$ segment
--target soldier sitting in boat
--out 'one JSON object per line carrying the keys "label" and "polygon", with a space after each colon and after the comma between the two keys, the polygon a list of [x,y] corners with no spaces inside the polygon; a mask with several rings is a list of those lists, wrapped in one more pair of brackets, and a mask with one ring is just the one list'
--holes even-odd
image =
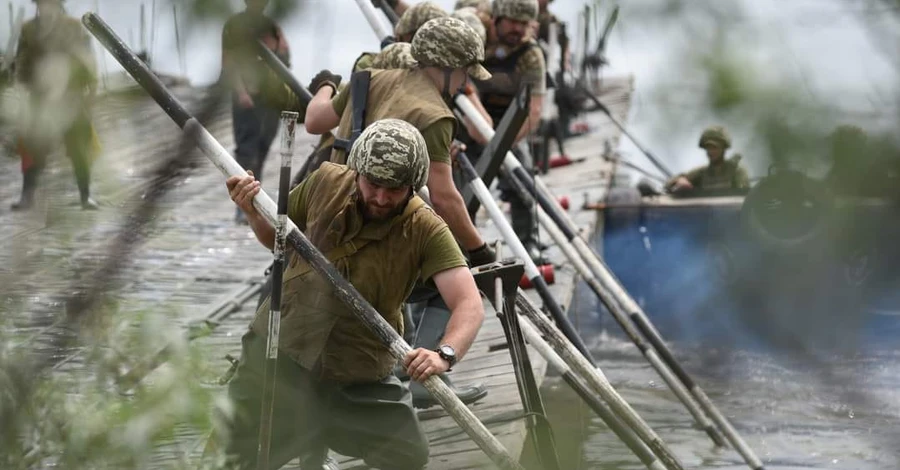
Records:
{"label": "soldier sitting in boat", "polygon": [[[479,234],[467,212],[462,197],[454,185],[451,170],[450,144],[456,129],[456,121],[447,104],[452,98],[452,94],[466,83],[468,74],[481,79],[491,76],[479,63],[483,58],[483,44],[478,34],[460,20],[444,17],[431,20],[421,27],[411,42],[411,53],[418,66],[411,70],[372,70],[368,75],[369,84],[359,88],[368,96],[364,99],[352,100],[354,83],[333,97],[334,84],[329,81],[330,72],[324,70],[314,80],[310,90],[314,95],[305,115],[306,130],[313,134],[320,134],[338,126],[333,162],[343,163],[347,145],[356,137],[351,130],[364,128],[367,122],[355,123],[353,116],[364,115],[366,121],[388,118],[402,119],[414,125],[424,136],[431,162],[427,182],[433,208],[447,223],[454,236],[466,251],[472,265],[488,264],[496,259],[495,253]],[[486,391],[481,385],[453,389],[463,403],[471,403],[485,396]],[[411,386],[417,406],[426,407],[434,403],[427,392],[414,382]],[[442,331],[447,319],[437,318],[429,332]],[[420,340],[417,344],[430,348],[438,345]],[[365,106],[364,113],[355,112],[359,106]],[[356,76],[358,81],[368,76],[364,73]]]}
{"label": "soldier sitting in boat", "polygon": [[705,150],[709,161],[709,165],[696,168],[673,178],[666,184],[666,190],[673,193],[681,193],[693,190],[705,191],[744,190],[749,188],[749,178],[747,172],[740,164],[741,155],[737,154],[730,158],[726,158],[726,153],[731,145],[731,139],[724,127],[714,126],[704,130],[699,141],[699,147]]}
{"label": "soldier sitting in boat", "polygon": [[[447,225],[416,194],[429,177],[429,161],[424,138],[412,125],[394,118],[373,122],[354,143],[345,166],[327,162],[290,193],[289,217],[399,333],[404,329],[401,307],[419,278],[434,284],[453,314],[437,350],[418,348],[409,352],[403,362],[413,380],[420,381],[449,370],[469,349],[483,320],[483,306],[473,278]],[[343,455],[364,459],[368,466],[385,469],[419,469],[428,461],[428,444],[412,406],[410,393],[391,372],[396,361],[387,347],[379,341],[334,294],[331,286],[295,253],[289,253],[290,261],[284,275],[282,315],[270,468],[278,468],[297,456],[303,456],[302,468],[321,468],[328,447]],[[228,392],[237,409],[230,426],[229,454],[241,468],[255,468],[269,302],[267,298],[242,339],[242,356]],[[252,176],[228,178],[227,186],[232,199],[241,208],[262,245],[272,249],[275,231],[251,203],[261,186]]]}

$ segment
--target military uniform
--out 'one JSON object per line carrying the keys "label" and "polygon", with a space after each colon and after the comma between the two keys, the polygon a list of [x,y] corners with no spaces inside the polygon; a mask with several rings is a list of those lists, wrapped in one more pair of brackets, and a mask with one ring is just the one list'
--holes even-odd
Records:
{"label": "military uniform", "polygon": [[[271,90],[265,88],[270,85],[271,73],[255,52],[255,42],[262,39],[277,40],[279,33],[276,23],[271,19],[260,13],[245,11],[234,15],[227,20],[222,30],[222,42],[223,54],[229,61],[223,64],[223,73],[227,79],[234,81],[238,80],[243,84],[254,103],[251,107],[244,107],[239,103],[237,92],[233,93],[232,102],[232,123],[235,142],[235,156],[238,163],[244,168],[252,171],[257,178],[261,178],[265,160],[279,128],[280,110],[272,106]],[[289,64],[289,58],[285,55],[279,57],[285,64]]]}
{"label": "military uniform", "polygon": [[738,154],[729,159],[725,158],[724,153],[731,145],[731,138],[725,129],[719,125],[705,129],[700,138],[698,146],[704,149],[711,144],[722,148],[723,154],[720,161],[696,168],[688,172],[676,176],[666,183],[666,189],[670,191],[674,188],[676,181],[680,178],[686,178],[696,190],[715,190],[744,189],[749,188],[749,177],[746,170],[740,164],[741,156]]}
{"label": "military uniform", "polygon": [[[546,65],[542,50],[534,40],[526,36],[521,44],[512,47],[499,42],[490,43],[486,48],[484,65],[492,76],[490,80],[475,81],[482,104],[495,123],[499,124],[506,110],[522,87],[530,86],[532,96],[543,96],[546,92]],[[537,245],[537,221],[532,207],[527,204],[501,179],[500,183],[501,197],[511,203],[511,223],[516,234],[531,252]],[[533,20],[537,14],[537,3],[533,0],[506,0],[495,2],[494,9],[495,18],[507,17],[520,21]],[[480,156],[483,148],[470,139],[466,142],[472,156]],[[534,162],[522,161],[523,165],[530,168]]]}
{"label": "military uniform", "polygon": [[[273,469],[298,456],[321,453],[328,447],[344,455],[363,458],[369,466],[394,469],[421,468],[427,463],[428,443],[419,426],[407,389],[390,372],[395,361],[387,347],[337,298],[331,286],[301,258],[291,251],[283,283],[279,352],[271,460]],[[369,136],[399,121],[393,120],[378,122],[361,135],[351,155],[350,167],[326,163],[290,193],[289,216],[312,242],[395,330],[403,332],[401,306],[418,279],[428,279],[441,271],[465,266],[465,261],[446,224],[414,194],[400,213],[386,220],[365,221],[359,207],[358,173],[380,184],[399,179],[416,189],[426,181],[428,168],[420,135],[413,151],[402,136],[373,142]],[[259,424],[260,392],[269,308],[268,299],[262,305],[243,340],[242,357],[228,391],[238,408],[227,453],[237,457],[244,468],[252,468],[255,458]],[[394,160],[399,153],[420,152],[421,163],[398,166]],[[361,169],[360,158],[370,159]],[[407,133],[411,126],[402,122]],[[377,164],[379,159],[389,166]]]}
{"label": "military uniform", "polygon": [[90,98],[96,86],[96,68],[89,37],[79,21],[60,12],[55,18],[45,18],[40,16],[23,24],[15,60],[16,79],[29,90],[29,115],[24,117],[26,128],[20,137],[20,152],[22,157],[23,183],[22,200],[12,208],[17,209],[30,207],[39,174],[45,166],[48,155],[54,151],[60,141],[64,142],[67,155],[72,161],[83,207],[94,208],[94,203],[90,199],[90,165],[98,150],[95,132],[90,117]]}

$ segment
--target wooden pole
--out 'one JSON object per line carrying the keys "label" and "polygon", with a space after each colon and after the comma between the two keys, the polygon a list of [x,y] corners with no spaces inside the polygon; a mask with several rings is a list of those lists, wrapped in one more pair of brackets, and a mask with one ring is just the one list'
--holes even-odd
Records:
{"label": "wooden pole", "polygon": [[[105,22],[96,15],[88,12],[82,19],[85,26],[112,54],[119,62],[183,131],[189,135],[204,154],[226,176],[239,176],[247,174],[222,145],[202,126],[118,37]],[[316,248],[288,218],[286,242],[310,264],[312,268],[334,287],[334,293],[356,316],[391,352],[399,362],[412,349],[383,318]],[[515,459],[439,377],[433,375],[422,384],[497,466],[502,469],[523,469]],[[262,190],[254,199],[254,206],[273,226],[276,219],[276,203]]]}

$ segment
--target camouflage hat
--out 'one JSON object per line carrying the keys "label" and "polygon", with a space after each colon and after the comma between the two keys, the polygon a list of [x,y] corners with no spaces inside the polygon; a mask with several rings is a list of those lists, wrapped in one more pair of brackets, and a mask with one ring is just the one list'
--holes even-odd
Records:
{"label": "camouflage hat", "polygon": [[726,149],[731,146],[731,139],[725,128],[721,126],[711,126],[704,130],[699,141],[699,147],[705,148],[708,143],[714,143],[719,145]]}
{"label": "camouflage hat", "polygon": [[380,53],[376,55],[370,66],[375,69],[409,69],[416,68],[418,64],[411,54],[411,43],[398,42],[390,45],[383,49]]}
{"label": "camouflage hat", "polygon": [[396,37],[400,37],[404,35],[413,35],[427,22],[432,19],[448,16],[447,12],[435,3],[429,1],[425,1],[414,5],[407,9],[396,24],[394,32]]}
{"label": "camouflage hat", "polygon": [[417,192],[427,182],[429,167],[429,157],[424,139],[419,131],[408,122],[397,119],[384,119],[375,122],[368,126],[354,143],[350,151],[347,162],[349,168],[359,173],[378,185],[390,188],[410,186]]}
{"label": "camouflage hat", "polygon": [[487,38],[487,32],[482,21],[474,7],[465,7],[452,12],[451,17],[459,19],[471,27],[485,42]]}
{"label": "camouflage hat", "polygon": [[469,7],[475,8],[478,11],[483,13],[492,14],[492,8],[490,0],[458,0],[455,5],[454,10],[458,10]]}
{"label": "camouflage hat", "polygon": [[423,25],[412,40],[412,56],[422,66],[428,66],[454,69],[467,68],[470,76],[478,80],[487,80],[491,78],[491,74],[480,64],[484,59],[484,43],[478,33],[461,20],[449,17],[444,17],[431,20]]}
{"label": "camouflage hat", "polygon": [[507,18],[519,21],[532,21],[537,20],[538,16],[539,8],[537,0],[494,0],[492,9],[494,18]]}

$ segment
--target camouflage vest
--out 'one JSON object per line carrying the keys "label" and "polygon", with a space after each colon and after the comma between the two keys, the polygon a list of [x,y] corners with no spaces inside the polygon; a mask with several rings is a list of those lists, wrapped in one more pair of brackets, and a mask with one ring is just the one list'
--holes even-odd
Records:
{"label": "camouflage vest", "polygon": [[[357,205],[356,173],[345,166],[325,162],[320,169],[318,178],[310,189],[306,221],[295,221],[309,239],[400,335],[403,331],[401,308],[419,276],[425,242],[422,237],[429,227],[443,223],[417,195],[411,198],[402,214],[384,222],[364,223]],[[390,373],[395,362],[387,347],[337,298],[330,284],[293,251],[289,251],[289,262],[284,274],[279,349],[285,355],[323,379],[346,383],[379,381]],[[249,328],[263,337],[267,334],[270,299],[265,299]]]}
{"label": "camouflage vest", "polygon": [[519,91],[522,85],[521,75],[517,71],[517,65],[520,58],[533,47],[540,47],[533,41],[529,41],[502,58],[492,55],[483,62],[484,67],[492,74],[491,80],[483,81],[475,81],[483,105],[496,124],[502,119],[503,115]]}
{"label": "camouflage vest", "polygon": [[[422,132],[428,127],[441,119],[450,118],[455,120],[454,116],[442,98],[440,92],[422,70],[372,70],[371,79],[365,115],[365,125],[388,117],[400,119],[408,122]],[[337,138],[346,139],[351,135],[352,97],[344,109],[336,135]],[[346,162],[346,156],[343,150],[335,149],[330,161],[342,164]]]}

